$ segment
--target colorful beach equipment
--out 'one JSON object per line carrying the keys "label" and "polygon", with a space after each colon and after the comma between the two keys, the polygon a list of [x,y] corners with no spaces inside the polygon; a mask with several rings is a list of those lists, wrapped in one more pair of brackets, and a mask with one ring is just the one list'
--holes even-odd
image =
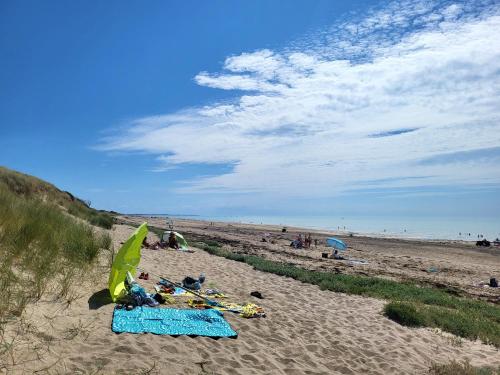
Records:
{"label": "colorful beach equipment", "polygon": [[141,245],[148,232],[146,221],[140,226],[137,229],[126,242],[125,242],[116,255],[112,265],[108,283],[108,285],[111,297],[114,302],[126,295],[125,280],[127,276],[127,271],[134,275],[136,272],[136,268],[139,264],[141,256]]}
{"label": "colorful beach equipment", "polygon": [[341,251],[345,251],[347,249],[347,245],[341,240],[334,237],[331,237],[326,239],[327,246],[334,248]]}

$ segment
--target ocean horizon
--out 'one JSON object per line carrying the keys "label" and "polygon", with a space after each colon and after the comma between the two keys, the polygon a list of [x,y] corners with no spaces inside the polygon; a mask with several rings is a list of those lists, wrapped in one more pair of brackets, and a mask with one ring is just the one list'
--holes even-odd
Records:
{"label": "ocean horizon", "polygon": [[444,217],[408,217],[402,216],[398,217],[372,216],[283,216],[261,215],[217,215],[175,214],[128,214],[130,215],[162,217],[174,219],[188,219],[223,222],[233,222],[251,224],[276,225],[300,227],[306,229],[336,231],[343,234],[352,234],[404,238],[413,238],[418,239],[475,241],[485,239],[492,241],[500,237],[500,218]]}

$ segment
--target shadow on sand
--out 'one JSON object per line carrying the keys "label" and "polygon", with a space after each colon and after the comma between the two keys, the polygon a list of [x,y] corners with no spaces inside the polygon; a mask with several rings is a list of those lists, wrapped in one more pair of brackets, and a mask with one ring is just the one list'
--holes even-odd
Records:
{"label": "shadow on sand", "polygon": [[88,299],[89,309],[94,310],[96,310],[103,306],[113,303],[110,294],[109,289],[106,288],[99,291],[95,293]]}

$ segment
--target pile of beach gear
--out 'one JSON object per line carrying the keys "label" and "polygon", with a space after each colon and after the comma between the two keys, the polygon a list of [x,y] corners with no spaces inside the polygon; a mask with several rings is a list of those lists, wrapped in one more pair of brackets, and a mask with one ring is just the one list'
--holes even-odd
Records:
{"label": "pile of beach gear", "polygon": [[[127,332],[132,333],[143,333],[148,332],[157,334],[202,336],[215,337],[237,337],[236,333],[224,318],[224,312],[231,312],[245,318],[252,318],[265,317],[264,310],[259,306],[252,303],[239,304],[226,301],[227,296],[222,291],[212,288],[202,290],[206,275],[201,274],[198,278],[187,276],[179,284],[157,274],[158,281],[154,288],[154,292],[148,293],[132,276],[137,273],[141,255],[141,246],[148,232],[147,224],[143,223],[123,245],[117,254],[112,265],[109,280],[109,290],[112,299],[116,304],[113,314],[112,330],[117,333]],[[189,308],[166,307],[164,305],[185,305]]]}

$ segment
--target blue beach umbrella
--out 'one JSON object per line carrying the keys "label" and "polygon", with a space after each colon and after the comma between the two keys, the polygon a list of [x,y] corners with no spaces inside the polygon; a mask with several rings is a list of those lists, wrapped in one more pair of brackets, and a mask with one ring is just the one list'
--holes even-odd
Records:
{"label": "blue beach umbrella", "polygon": [[347,245],[342,241],[336,238],[332,237],[326,239],[327,246],[329,246],[336,249],[341,251],[345,251],[347,249]]}

